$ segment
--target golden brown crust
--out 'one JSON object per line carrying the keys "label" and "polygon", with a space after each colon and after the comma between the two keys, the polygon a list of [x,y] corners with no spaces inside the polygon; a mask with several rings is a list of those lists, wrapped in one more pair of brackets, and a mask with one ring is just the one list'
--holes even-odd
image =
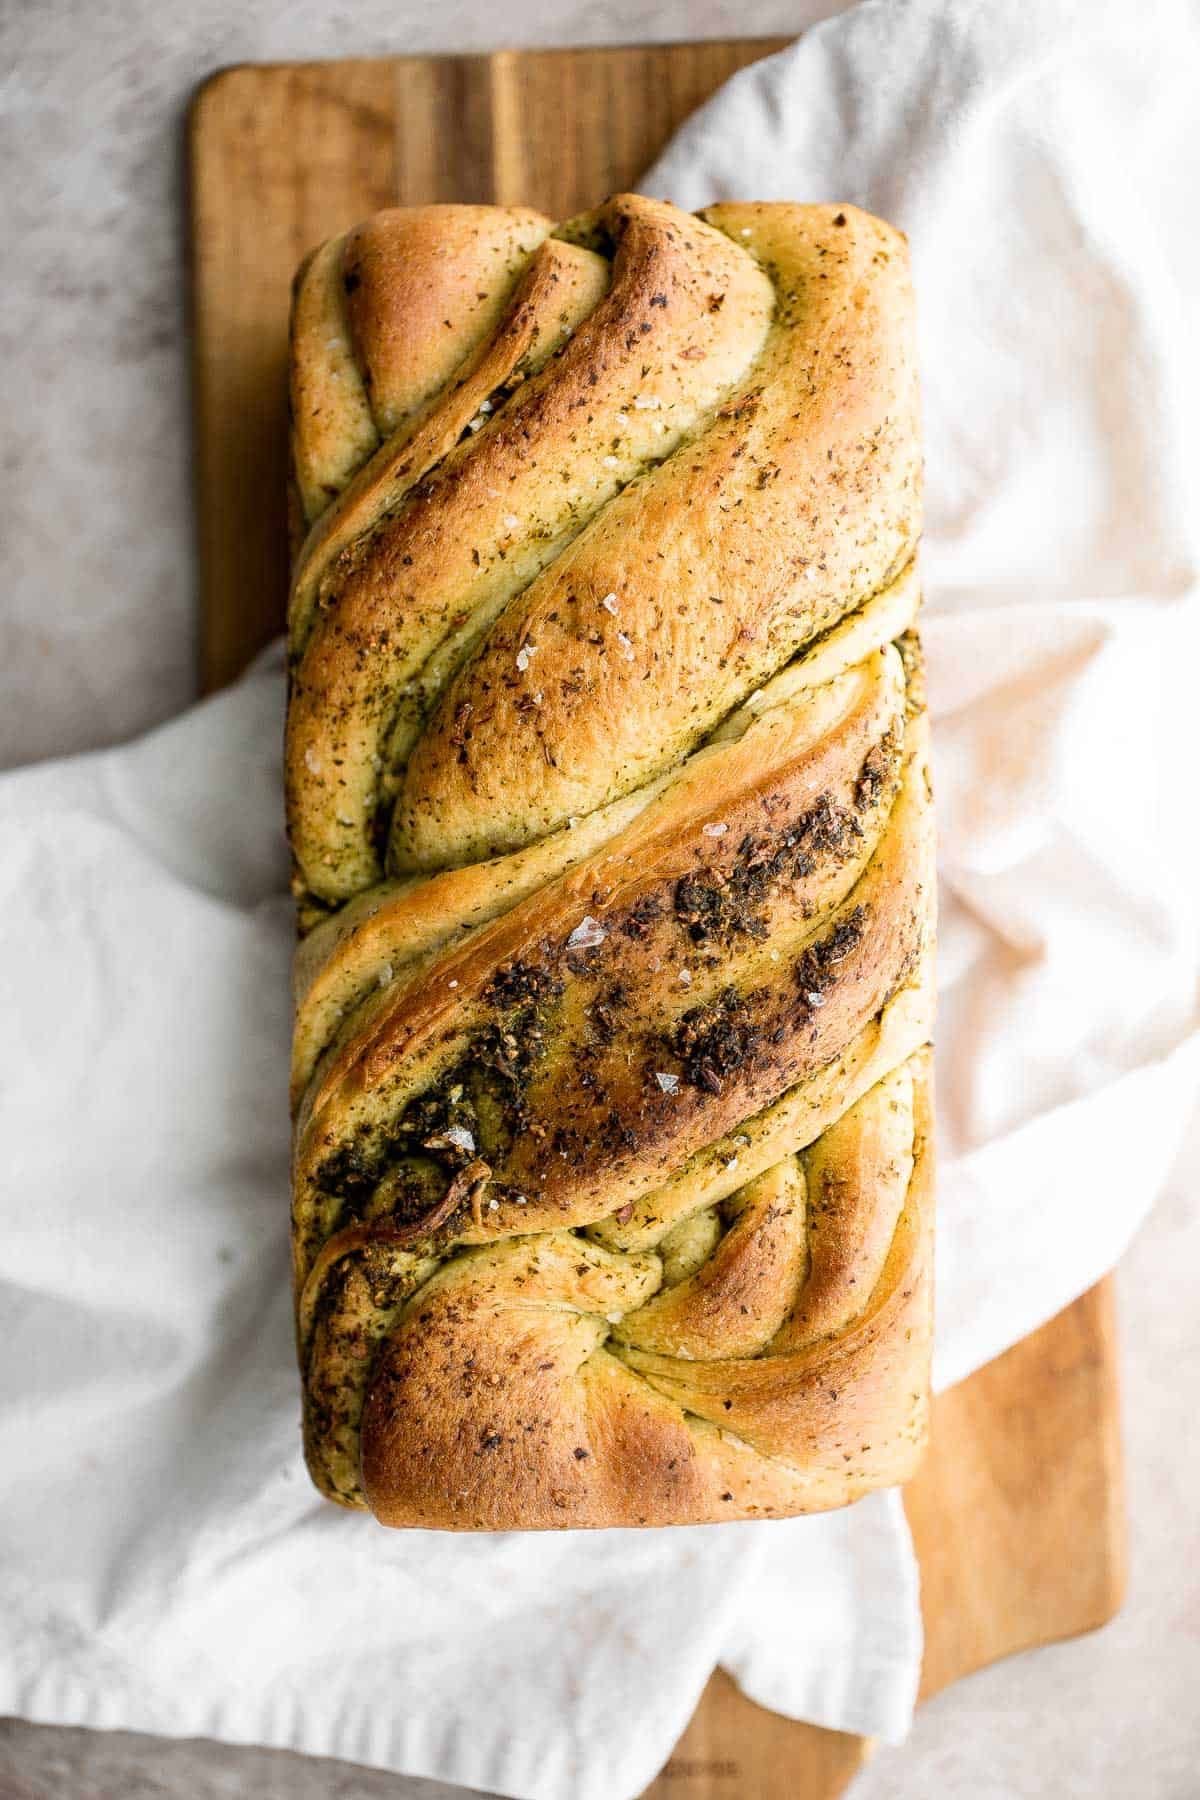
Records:
{"label": "golden brown crust", "polygon": [[298,282],[293,339],[296,480],[313,527],[295,565],[287,758],[289,822],[305,919],[331,908],[298,955],[293,1236],[307,1455],[318,1486],[392,1524],[476,1529],[687,1522],[837,1506],[909,1471],[925,1430],[930,1320],[928,1059],[934,890],[927,736],[912,636],[921,491],[907,255],[898,235],[850,207],[722,206],[697,220],[636,196],[621,196],[556,233],[534,214],[438,207],[383,215],[310,259]]}
{"label": "golden brown crust", "polygon": [[[701,436],[620,493],[553,565],[527,587],[439,703],[409,760],[392,835],[400,867],[435,868],[526,841],[639,785],[687,750],[809,639],[880,589],[911,557],[919,530],[914,390],[905,274],[891,233],[859,213],[831,234],[818,209],[724,207],[711,212],[774,276],[772,326],[753,365]],[[526,704],[532,691],[540,691],[533,747]],[[537,652],[525,671],[517,659],[532,644]]]}
{"label": "golden brown crust", "polygon": [[800,1350],[705,1362],[617,1347],[611,1324],[636,1337],[639,1312],[661,1279],[653,1254],[615,1258],[560,1232],[468,1253],[446,1265],[410,1303],[379,1357],[362,1421],[363,1492],[384,1524],[479,1529],[655,1525],[777,1515],[845,1504],[871,1487],[905,1479],[914,1468],[926,1427],[931,1290],[928,1100],[924,1065],[918,1058],[912,1071],[909,1122],[913,1167],[902,1221],[880,1279],[836,1334]]}
{"label": "golden brown crust", "polygon": [[383,210],[350,232],[342,242],[340,261],[347,320],[381,437],[389,434],[448,382],[465,357],[495,329],[511,288],[551,226],[549,219],[528,209],[475,206],[432,207]]}

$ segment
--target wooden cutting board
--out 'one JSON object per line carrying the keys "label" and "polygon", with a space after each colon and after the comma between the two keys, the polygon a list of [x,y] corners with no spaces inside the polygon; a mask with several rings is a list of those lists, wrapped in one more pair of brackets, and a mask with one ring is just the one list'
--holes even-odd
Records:
{"label": "wooden cutting board", "polygon": [[[200,91],[191,114],[198,514],[202,557],[201,668],[206,687],[229,680],[282,625],[285,604],[286,338],[290,277],[305,251],[381,206],[434,200],[525,203],[562,218],[635,181],[679,123],[735,70],[780,46],[777,40],[740,40],[672,45],[235,68],[217,75]],[[1007,1654],[1098,1626],[1121,1604],[1124,1541],[1112,1285],[1106,1281],[1021,1344],[935,1402],[933,1449],[905,1497],[921,1565],[926,1640],[922,1695]],[[825,1800],[840,1793],[871,1749],[867,1740],[791,1722],[756,1707],[718,1672],[665,1770],[647,1792],[655,1800]]]}

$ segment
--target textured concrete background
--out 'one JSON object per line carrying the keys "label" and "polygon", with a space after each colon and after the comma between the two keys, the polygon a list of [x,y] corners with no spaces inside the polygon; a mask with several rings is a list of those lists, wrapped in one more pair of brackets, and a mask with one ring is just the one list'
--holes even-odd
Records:
{"label": "textured concrete background", "polygon": [[[0,446],[4,478],[4,654],[0,662],[0,765],[110,742],[172,713],[193,695],[196,583],[190,489],[183,145],[184,110],[195,86],[216,67],[245,60],[788,32],[838,9],[837,0],[667,0],[650,9],[636,0],[563,0],[551,11],[534,0],[446,0],[436,8],[414,0],[194,0],[0,0],[0,216],[7,253],[0,321]],[[881,1754],[855,1787],[855,1800],[1065,1800],[1193,1800],[1200,1791],[1200,1600],[1195,1501],[1200,1454],[1193,1418],[1200,1368],[1194,1272],[1200,1265],[1200,1129],[1169,1193],[1121,1271],[1132,1550],[1130,1599],[1119,1621],[1090,1639],[1022,1656],[959,1685],[923,1710],[908,1746]],[[0,1723],[0,1800],[444,1800],[445,1788],[281,1753],[8,1723]]]}

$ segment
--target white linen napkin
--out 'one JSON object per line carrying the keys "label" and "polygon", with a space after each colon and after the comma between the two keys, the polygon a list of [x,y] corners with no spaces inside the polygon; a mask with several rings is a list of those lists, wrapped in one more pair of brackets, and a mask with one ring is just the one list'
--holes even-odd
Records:
{"label": "white linen napkin", "polygon": [[[286,1094],[290,920],[279,804],[280,663],[269,653],[240,684],[130,747],[23,771],[1,780],[0,1137],[7,1149],[0,1287],[0,1708],[36,1719],[287,1745],[538,1800],[608,1800],[637,1793],[663,1762],[717,1661],[763,1704],[828,1725],[896,1739],[911,1715],[921,1652],[915,1564],[895,1493],[823,1519],[658,1532],[464,1538],[384,1531],[317,1499],[301,1467],[288,1290]],[[683,132],[643,185],[692,207],[720,195],[847,199],[885,214],[911,234],[919,294],[928,445],[927,622],[942,844],[938,1381],[955,1381],[1060,1308],[1113,1263],[1153,1200],[1200,1086],[1200,954],[1189,725],[1200,642],[1196,541],[1200,509],[1195,332],[1200,154],[1189,126],[1200,75],[1200,29],[1187,5],[868,2],[733,81]]]}

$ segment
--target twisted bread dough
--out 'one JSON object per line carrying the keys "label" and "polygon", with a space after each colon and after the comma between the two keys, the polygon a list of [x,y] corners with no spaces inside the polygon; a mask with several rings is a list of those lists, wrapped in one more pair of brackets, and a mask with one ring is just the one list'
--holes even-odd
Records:
{"label": "twisted bread dough", "polygon": [[291,596],[287,800],[303,936],[296,963],[294,1257],[308,1463],[322,1491],[389,1524],[473,1529],[682,1523],[829,1508],[910,1473],[926,1433],[931,1310],[930,1034],[934,894],[927,738],[917,639],[920,458],[907,253],[899,234],[849,206],[721,205],[698,217],[628,194],[562,226],[517,209],[438,207],[384,213],[310,257],[296,280],[292,364],[294,493],[306,525]]}

